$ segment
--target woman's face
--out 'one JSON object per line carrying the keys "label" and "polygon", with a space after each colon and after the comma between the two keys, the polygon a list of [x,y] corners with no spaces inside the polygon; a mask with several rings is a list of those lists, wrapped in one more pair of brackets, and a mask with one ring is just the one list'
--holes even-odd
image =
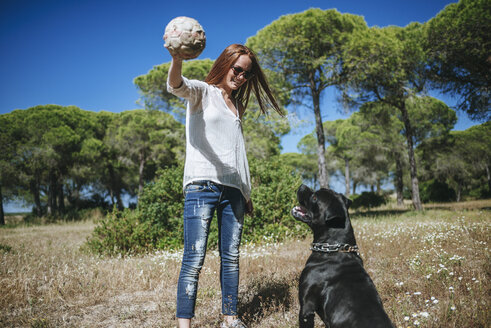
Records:
{"label": "woman's face", "polygon": [[219,85],[225,89],[237,90],[247,81],[246,76],[248,76],[252,68],[252,61],[248,55],[240,55],[237,60],[234,64],[232,68],[230,68]]}

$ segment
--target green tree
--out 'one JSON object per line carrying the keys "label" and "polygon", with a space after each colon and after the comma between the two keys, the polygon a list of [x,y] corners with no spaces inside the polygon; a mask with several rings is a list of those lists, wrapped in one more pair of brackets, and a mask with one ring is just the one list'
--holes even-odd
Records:
{"label": "green tree", "polygon": [[393,163],[393,167],[391,170],[393,173],[393,181],[396,192],[397,202],[399,206],[403,206],[404,171],[407,166],[407,148],[405,145],[405,140],[403,133],[404,126],[396,113],[398,112],[385,103],[381,102],[369,102],[361,105],[358,115],[357,124],[364,130],[368,130],[373,134],[378,136],[380,146],[386,155]]}
{"label": "green tree", "polygon": [[364,125],[364,118],[358,113],[353,113],[350,118],[337,123],[333,127],[333,142],[331,145],[336,155],[342,159],[344,166],[344,171],[347,194],[349,194],[350,174],[350,165],[358,177],[355,183],[363,183],[371,186],[373,192],[376,185],[378,193],[381,189],[382,180],[387,177],[389,169],[388,151],[380,135],[373,132],[371,128]]}
{"label": "green tree", "polygon": [[345,194],[348,198],[350,194],[350,166],[353,166],[353,160],[359,155],[360,145],[359,143],[367,140],[364,132],[362,132],[358,126],[352,124],[350,119],[344,120],[340,119],[335,121],[327,121],[323,123],[327,142],[329,146],[328,150],[331,155],[337,157],[340,161],[340,171],[344,172],[345,184]]}
{"label": "green tree", "polygon": [[345,187],[345,194],[348,198],[350,194],[350,184],[349,163],[352,158],[351,150],[353,150],[353,146],[346,148],[342,147],[336,137],[336,133],[338,129],[345,121],[345,120],[340,119],[335,121],[327,121],[323,122],[324,133],[328,147],[328,154],[337,157],[344,165]]}
{"label": "green tree", "polygon": [[73,198],[72,202],[74,203],[78,200],[77,196],[86,184],[90,185],[92,191],[102,199],[109,197],[112,203],[112,208],[116,205],[118,209],[122,210],[124,206],[122,199],[123,194],[130,191],[127,177],[129,174],[129,169],[120,159],[121,155],[115,147],[113,142],[107,132],[113,125],[119,114],[102,111],[95,115],[97,133],[94,137],[84,140],[78,161],[72,172],[73,183],[74,185],[72,193],[76,196],[68,199]]}
{"label": "green tree", "polygon": [[484,190],[476,196],[481,197],[488,195],[491,190],[491,180],[489,164],[491,157],[491,146],[488,141],[491,137],[491,124],[488,122],[483,124],[472,127],[464,131],[453,131],[443,138],[436,136],[421,143],[417,150],[422,160],[423,166],[423,177],[429,181],[435,179],[451,187],[455,192],[457,201],[461,200],[466,191],[474,189]]}
{"label": "green tree", "polygon": [[[80,151],[73,154],[73,162],[68,171],[68,178],[65,180],[64,187],[69,206],[74,209],[79,209],[87,206],[86,197],[86,191],[90,189],[93,194],[98,191],[94,188],[100,178],[98,167],[101,161],[101,153],[104,151],[99,147],[93,146],[97,144],[100,145],[105,134],[106,126],[102,124],[100,117],[101,113],[97,113],[89,111],[84,111],[91,122],[91,133],[81,140]],[[92,148],[93,154],[87,151]]]}
{"label": "green tree", "polygon": [[466,151],[465,158],[469,158],[472,165],[476,172],[476,176],[486,180],[488,191],[488,195],[491,194],[491,142],[488,141],[491,140],[491,122],[489,121],[480,125],[472,127],[466,130],[462,149]]}
{"label": "green tree", "polygon": [[413,136],[416,145],[429,138],[438,137],[445,138],[458,120],[455,111],[443,102],[435,98],[427,96],[422,96],[420,97],[412,97],[408,99],[407,106],[409,115],[413,129]]}
{"label": "green tree", "polygon": [[75,106],[41,105],[24,110],[16,110],[11,113],[17,129],[22,129],[23,134],[19,139],[17,150],[17,168],[22,179],[22,184],[31,192],[35,205],[34,210],[39,216],[42,212],[41,201],[41,193],[47,197],[46,205],[48,214],[58,214],[63,215],[65,211],[65,182],[70,179],[69,172],[81,149],[82,141],[93,134],[93,121],[89,113]]}
{"label": "green tree", "polygon": [[388,160],[387,151],[382,142],[380,135],[374,133],[365,122],[365,118],[358,112],[353,114],[347,119],[341,119],[334,121],[328,121],[324,122],[324,128],[327,141],[329,145],[328,150],[329,156],[338,158],[339,162],[338,169],[344,177],[345,181],[345,195],[349,196],[351,193],[350,185],[353,184],[353,193],[356,193],[356,188],[359,184],[372,186],[372,190],[376,187],[379,192],[381,189],[381,181],[386,178],[388,171]]}
{"label": "green tree", "polygon": [[449,4],[437,15],[426,23],[428,30],[426,44],[430,58],[431,77],[437,87],[449,94],[455,96],[460,96],[458,107],[467,112],[472,119],[487,120],[491,119],[490,110],[491,84],[491,39],[489,35],[491,28],[491,2],[487,0],[461,0],[457,3]]}
{"label": "green tree", "polygon": [[[317,139],[314,131],[313,133],[308,134],[301,138],[297,145],[301,155],[302,155],[300,159],[304,161],[303,165],[303,169],[302,176],[304,180],[310,181],[313,188],[317,188],[319,184],[319,180],[318,177],[319,173],[317,155]],[[332,165],[332,161],[327,162]]]}
{"label": "green tree", "polygon": [[281,74],[290,86],[292,98],[313,110],[316,124],[318,169],[319,173],[319,182],[322,187],[327,187],[329,183],[328,171],[325,156],[325,139],[322,124],[320,101],[324,90],[339,83],[339,77],[341,58],[341,46],[345,41],[347,35],[356,29],[364,29],[366,25],[362,17],[348,14],[341,14],[335,10],[310,9],[302,13],[283,16],[261,30],[254,36],[247,40],[247,45],[257,52],[263,66],[270,70]]}
{"label": "green tree", "polygon": [[1,138],[7,137],[10,141],[3,144],[6,155],[1,165],[8,164],[1,172],[9,175],[8,180],[2,179],[2,184],[9,182],[9,195],[33,204],[33,214],[38,215],[47,214],[63,216],[67,214],[66,201],[72,207],[78,206],[82,194],[91,184],[88,172],[92,171],[91,163],[85,160],[83,153],[84,145],[87,141],[103,137],[98,126],[96,114],[73,106],[42,105],[23,110],[15,110],[8,114],[3,114],[2,119],[7,119],[7,127],[2,129]]}
{"label": "green tree", "polygon": [[284,153],[279,156],[285,164],[290,166],[291,170],[299,174],[304,182],[313,186],[317,185],[316,184],[317,170],[317,164],[314,157],[301,153]]}
{"label": "green tree", "polygon": [[[353,114],[353,117],[360,116],[356,124],[361,127],[363,131],[370,131],[371,135],[379,136],[375,139],[371,139],[367,136],[364,140],[368,140],[371,145],[363,146],[367,149],[372,148],[369,153],[377,154],[376,149],[373,149],[375,144],[385,155],[385,157],[395,164],[394,175],[394,184],[396,188],[398,204],[402,204],[404,157],[403,151],[404,147],[404,124],[397,110],[385,103],[379,101],[366,103],[361,106],[358,113]],[[445,138],[453,127],[457,119],[454,111],[441,101],[434,98],[425,96],[421,97],[415,96],[407,100],[407,109],[413,129],[413,139],[416,146],[428,139],[436,137]],[[367,159],[361,162],[367,163]],[[358,152],[363,153],[363,149]]]}
{"label": "green tree", "polygon": [[397,109],[404,125],[404,133],[406,138],[411,179],[412,202],[415,210],[423,210],[419,194],[419,188],[416,159],[414,153],[414,129],[412,125],[407,106],[408,101],[424,90],[426,80],[425,75],[426,55],[422,46],[424,31],[419,23],[413,23],[404,28],[388,27],[383,29],[376,27],[365,30],[358,30],[353,33],[349,41],[345,44],[343,56],[344,98],[349,102],[356,100],[364,102],[369,101],[381,101]]}
{"label": "green tree", "polygon": [[154,178],[156,169],[176,164],[178,162],[183,160],[184,148],[185,143],[183,126],[178,122],[169,114],[153,110],[134,110],[120,113],[108,130],[107,140],[117,151],[121,160],[126,166],[136,168],[138,194],[141,194],[144,184]]}
{"label": "green tree", "polygon": [[4,206],[4,201],[10,200],[15,196],[17,187],[19,183],[18,179],[19,175],[16,174],[15,159],[16,159],[17,143],[15,131],[16,127],[10,115],[6,114],[0,116],[0,152],[3,156],[0,156],[0,225],[5,225]]}
{"label": "green tree", "polygon": [[39,216],[43,213],[43,208],[41,202],[41,189],[44,170],[44,165],[42,159],[42,150],[40,137],[33,142],[31,141],[36,130],[31,127],[31,129],[27,129],[26,119],[29,114],[28,110],[17,110],[5,115],[9,120],[9,132],[12,140],[16,141],[13,160],[14,166],[18,179],[18,183],[17,188],[22,192],[21,198],[26,199],[30,199],[34,203],[33,210],[34,214]]}
{"label": "green tree", "polygon": [[[158,109],[173,114],[176,119],[184,124],[185,114],[185,102],[181,99],[167,92],[167,80],[170,63],[165,63],[153,67],[147,74],[139,76],[134,79],[134,83],[140,91],[141,95],[141,100],[147,109]],[[203,60],[196,60],[186,61],[183,63],[182,72],[183,76],[192,79],[204,80],[213,65],[213,61],[208,58]]]}

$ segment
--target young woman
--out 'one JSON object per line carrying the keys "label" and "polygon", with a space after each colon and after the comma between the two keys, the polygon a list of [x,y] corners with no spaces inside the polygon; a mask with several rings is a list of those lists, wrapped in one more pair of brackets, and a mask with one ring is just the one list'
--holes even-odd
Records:
{"label": "young woman", "polygon": [[204,261],[210,224],[213,214],[217,212],[219,232],[219,251],[221,259],[220,279],[222,292],[222,311],[224,318],[221,328],[234,327],[245,328],[244,324],[237,316],[237,308],[239,273],[239,250],[245,213],[252,213],[253,207],[250,196],[251,188],[248,164],[242,130],[242,119],[247,107],[251,91],[253,91],[263,114],[269,106],[282,115],[282,112],[271,92],[265,77],[253,52],[244,45],[234,44],[227,47],[216,60],[205,81],[191,80],[181,76],[183,58],[171,52],[172,60],[168,75],[167,87],[169,92],[187,100],[186,125],[186,155],[183,184],[185,196],[184,207],[184,251],[177,292],[177,316],[179,328],[190,327],[194,312],[199,274]]}

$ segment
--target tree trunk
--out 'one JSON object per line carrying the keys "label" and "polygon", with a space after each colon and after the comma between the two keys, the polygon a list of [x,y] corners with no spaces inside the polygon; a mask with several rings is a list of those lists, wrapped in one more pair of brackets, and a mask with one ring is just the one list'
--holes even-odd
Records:
{"label": "tree trunk", "polygon": [[58,211],[57,202],[58,185],[56,175],[53,171],[50,171],[49,175],[48,200],[48,215],[56,215]]}
{"label": "tree trunk", "polygon": [[410,168],[411,182],[412,198],[412,202],[415,210],[419,211],[423,210],[420,198],[419,191],[419,184],[417,174],[417,168],[414,150],[413,136],[412,127],[410,122],[408,113],[406,107],[405,102],[401,102],[401,103],[398,107],[401,112],[403,121],[405,128],[405,136],[406,134],[408,152]]}
{"label": "tree trunk", "polygon": [[2,187],[0,183],[0,224],[1,226],[5,225],[5,218],[4,213],[3,202]]}
{"label": "tree trunk", "polygon": [[456,201],[459,202],[461,201],[462,184],[463,183],[458,182],[457,185],[457,193],[456,197],[457,197]]}
{"label": "tree trunk", "polygon": [[491,193],[491,175],[490,171],[489,166],[487,163],[485,166],[487,175],[488,189],[488,193]]}
{"label": "tree trunk", "polygon": [[321,114],[320,109],[320,92],[312,88],[312,96],[313,100],[314,110],[316,125],[316,132],[318,145],[317,146],[318,163],[319,177],[319,183],[321,188],[329,188],[329,178],[327,170],[325,155],[325,137],[323,127]]}
{"label": "tree trunk", "polygon": [[345,158],[345,196],[348,197],[350,196],[350,176],[349,163],[349,159]]}
{"label": "tree trunk", "polygon": [[46,213],[48,216],[53,214],[53,195],[54,191],[53,190],[52,179],[50,179],[50,182],[48,186],[48,192],[47,209],[47,213]]}
{"label": "tree trunk", "polygon": [[145,155],[144,150],[142,150],[139,157],[140,157],[139,160],[139,193],[137,194],[141,195],[143,191],[144,184],[143,173],[144,175],[145,159]]}
{"label": "tree trunk", "polygon": [[114,207],[115,201],[114,203],[114,198],[116,198],[116,201],[118,210],[123,210],[124,206],[121,197],[121,190],[119,186],[119,183],[117,183],[116,175],[114,171],[113,165],[109,165],[108,169],[109,173],[110,180],[109,185],[110,183],[110,189],[111,197],[113,205]]}
{"label": "tree trunk", "polygon": [[39,218],[42,214],[42,210],[40,196],[40,191],[39,184],[37,178],[36,178],[30,182],[30,189],[31,193],[33,196],[34,202],[35,204],[33,209],[34,213]]}
{"label": "tree trunk", "polygon": [[317,186],[318,178],[317,180],[317,176],[315,173],[312,178],[312,185],[314,189],[318,189]]}
{"label": "tree trunk", "polygon": [[63,215],[64,214],[65,214],[64,194],[63,187],[63,180],[64,179],[60,178],[57,184],[58,207],[59,213]]}
{"label": "tree trunk", "polygon": [[355,196],[356,193],[357,181],[353,180],[353,193]]}
{"label": "tree trunk", "polygon": [[119,190],[117,190],[115,194],[116,197],[118,210],[122,211],[123,209],[124,211],[124,205],[122,201],[121,194]]}
{"label": "tree trunk", "polygon": [[395,180],[397,199],[397,205],[402,207],[403,203],[403,186],[404,188],[403,179],[403,169],[402,162],[399,156],[396,156],[395,160],[396,166],[395,176]]}

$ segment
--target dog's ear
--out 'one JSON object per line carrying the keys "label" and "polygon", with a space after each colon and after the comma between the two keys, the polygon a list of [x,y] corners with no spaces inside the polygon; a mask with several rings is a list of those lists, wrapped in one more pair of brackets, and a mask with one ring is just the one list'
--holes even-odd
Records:
{"label": "dog's ear", "polygon": [[[326,222],[331,221],[335,219],[338,219],[345,218],[346,214],[345,212],[345,208],[341,205],[341,199],[338,198],[334,201],[330,202],[326,209],[324,218]],[[344,203],[344,197],[342,200],[343,200]]]}
{"label": "dog's ear", "polygon": [[349,209],[350,205],[351,207],[352,201],[352,200],[348,198],[341,194],[343,200],[345,204],[347,209]]}

